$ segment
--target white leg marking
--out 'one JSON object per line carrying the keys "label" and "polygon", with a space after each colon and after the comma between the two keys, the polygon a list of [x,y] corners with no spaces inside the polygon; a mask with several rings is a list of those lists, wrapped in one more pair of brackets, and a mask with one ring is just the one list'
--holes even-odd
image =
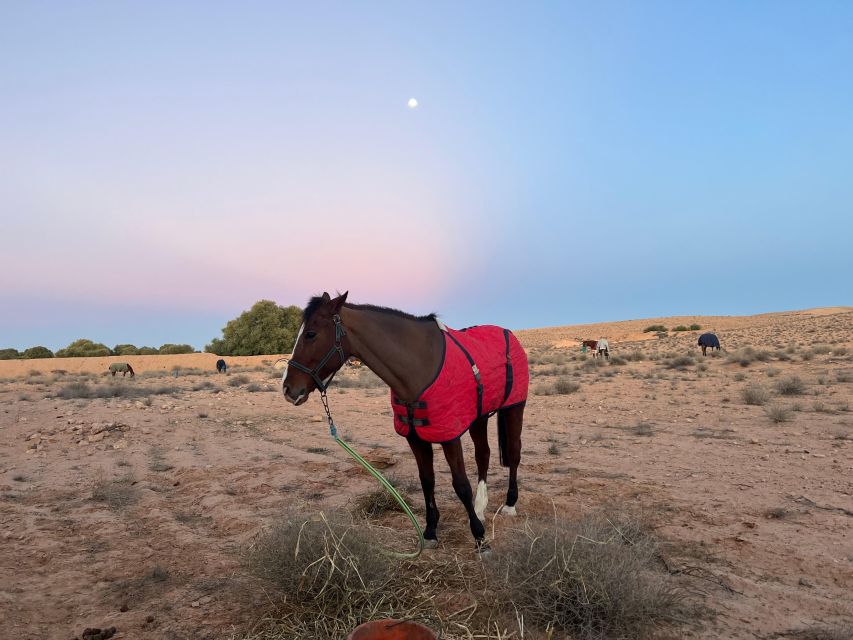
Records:
{"label": "white leg marking", "polygon": [[500,512],[504,515],[513,517],[517,515],[516,507],[514,506],[503,505]]}
{"label": "white leg marking", "polygon": [[481,521],[485,523],[485,512],[488,502],[488,496],[487,485],[485,481],[481,480],[478,483],[474,507],[476,514]]}
{"label": "white leg marking", "polygon": [[438,541],[433,539],[425,539],[424,542],[424,548],[427,549],[436,549],[438,546]]}

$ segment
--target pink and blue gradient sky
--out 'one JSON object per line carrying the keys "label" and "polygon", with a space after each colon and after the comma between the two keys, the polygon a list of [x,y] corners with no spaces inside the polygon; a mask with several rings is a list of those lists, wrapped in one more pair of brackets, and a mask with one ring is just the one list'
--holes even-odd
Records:
{"label": "pink and blue gradient sky", "polygon": [[0,10],[0,347],[61,346],[84,335],[108,344],[186,342],[201,348],[230,319],[261,297],[299,306],[313,293],[348,289],[353,301],[388,304],[414,312],[439,311],[451,326],[490,322],[522,327],[685,313],[745,313],[851,303],[853,167],[853,4],[622,2],[521,5],[486,3],[367,3],[47,3],[6,3]]}

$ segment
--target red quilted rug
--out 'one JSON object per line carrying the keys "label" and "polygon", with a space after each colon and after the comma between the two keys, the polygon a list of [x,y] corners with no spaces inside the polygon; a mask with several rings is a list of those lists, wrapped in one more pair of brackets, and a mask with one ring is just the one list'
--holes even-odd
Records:
{"label": "red quilted rug", "polygon": [[462,330],[444,329],[444,358],[434,380],[413,403],[407,405],[400,401],[392,389],[391,396],[395,430],[402,436],[408,436],[411,427],[424,440],[435,443],[447,442],[461,436],[479,416],[490,414],[500,409],[526,401],[528,393],[529,373],[526,353],[514,335],[509,331],[497,326],[483,325]]}

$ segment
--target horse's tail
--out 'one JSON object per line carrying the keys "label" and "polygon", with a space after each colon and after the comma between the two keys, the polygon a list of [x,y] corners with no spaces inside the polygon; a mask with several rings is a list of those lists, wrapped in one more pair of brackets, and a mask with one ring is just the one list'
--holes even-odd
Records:
{"label": "horse's tail", "polygon": [[505,467],[509,467],[509,465],[506,454],[507,440],[507,436],[506,415],[505,410],[499,410],[497,414],[498,434],[498,438],[499,458],[501,466]]}

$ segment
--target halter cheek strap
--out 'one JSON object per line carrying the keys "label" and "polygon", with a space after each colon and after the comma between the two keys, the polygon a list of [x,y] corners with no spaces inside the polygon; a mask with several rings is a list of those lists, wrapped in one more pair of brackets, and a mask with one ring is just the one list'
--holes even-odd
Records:
{"label": "halter cheek strap", "polygon": [[332,357],[337,354],[339,356],[341,365],[345,363],[347,358],[342,346],[342,338],[347,335],[339,315],[337,313],[332,317],[335,324],[335,343],[326,354],[322,360],[312,369],[309,368],[291,359],[288,361],[288,365],[311,376],[321,393],[325,393],[328,386],[337,372],[336,370],[324,380],[320,377],[320,373],[325,366]]}

